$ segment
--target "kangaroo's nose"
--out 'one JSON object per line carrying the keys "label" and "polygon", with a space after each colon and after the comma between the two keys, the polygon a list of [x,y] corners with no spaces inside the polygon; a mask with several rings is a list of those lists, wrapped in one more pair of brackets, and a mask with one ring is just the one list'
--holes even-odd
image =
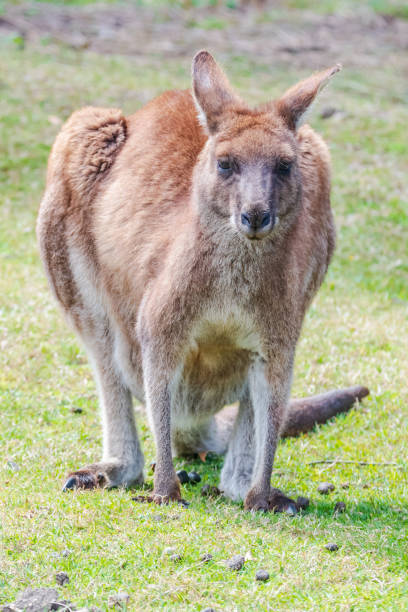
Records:
{"label": "kangaroo's nose", "polygon": [[257,232],[257,231],[266,227],[270,224],[271,220],[271,214],[268,212],[261,212],[256,211],[252,212],[241,213],[241,221],[242,225],[252,232]]}

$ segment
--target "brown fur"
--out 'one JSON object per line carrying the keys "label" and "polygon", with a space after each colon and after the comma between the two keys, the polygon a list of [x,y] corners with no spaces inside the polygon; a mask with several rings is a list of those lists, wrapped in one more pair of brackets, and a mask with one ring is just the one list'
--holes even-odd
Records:
{"label": "brown fur", "polygon": [[[112,486],[142,479],[143,460],[134,424],[130,393],[145,401],[156,441],[155,500],[179,499],[181,493],[172,463],[171,442],[175,452],[224,451],[229,448],[220,483],[233,500],[246,496],[246,508],[267,509],[291,502],[270,488],[270,477],[278,435],[286,420],[294,354],[305,311],[323,279],[334,247],[335,234],[330,204],[330,161],[326,145],[307,125],[296,131],[299,120],[321,87],[338,68],[319,73],[292,89],[277,102],[252,110],[236,97],[222,71],[207,52],[198,53],[193,64],[193,91],[166,92],[126,120],[119,111],[88,108],[73,114],[57,138],[50,157],[46,191],[39,215],[38,232],[42,256],[55,295],[85,343],[94,366],[100,390],[104,423],[104,460],[88,468],[95,483],[100,479]],[[225,404],[241,399],[239,416],[226,428],[216,414]],[[234,170],[226,179],[217,165],[217,160],[233,160]]]}

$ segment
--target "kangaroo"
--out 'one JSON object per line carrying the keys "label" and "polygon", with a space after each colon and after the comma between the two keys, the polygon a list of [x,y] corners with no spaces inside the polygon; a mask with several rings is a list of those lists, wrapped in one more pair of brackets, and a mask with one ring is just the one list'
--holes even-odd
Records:
{"label": "kangaroo", "polygon": [[42,260],[54,295],[86,347],[94,371],[100,399],[103,428],[103,460],[69,474],[64,489],[125,486],[143,482],[144,460],[135,424],[132,395],[145,404],[156,447],[153,500],[156,504],[181,499],[180,486],[172,461],[173,454],[226,453],[219,488],[232,500],[244,500],[245,509],[295,512],[294,502],[271,485],[271,473],[279,435],[296,435],[346,409],[369,392],[361,386],[302,400],[289,401],[295,350],[305,313],[327,270],[336,239],[330,203],[330,163],[328,149],[320,137],[300,121],[319,91],[341,67],[335,66],[307,78],[270,103],[251,110],[234,92],[222,70],[209,53],[201,50],[193,59],[192,90],[166,92],[126,119],[118,109],[85,108],[73,114],[58,134],[49,159],[46,191],[40,207],[37,230]]}

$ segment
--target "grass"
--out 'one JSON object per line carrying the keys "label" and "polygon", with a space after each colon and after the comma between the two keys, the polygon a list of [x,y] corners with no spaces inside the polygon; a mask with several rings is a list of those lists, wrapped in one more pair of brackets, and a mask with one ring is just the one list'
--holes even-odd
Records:
{"label": "grass", "polygon": [[[382,67],[340,74],[320,105],[333,103],[346,114],[323,121],[317,108],[311,122],[330,144],[333,160],[333,205],[338,227],[338,248],[324,285],[307,316],[297,355],[294,394],[302,395],[356,383],[367,384],[373,393],[363,406],[308,435],[280,443],[273,482],[290,494],[310,496],[311,508],[296,517],[245,514],[240,504],[201,498],[198,487],[186,486],[184,492],[191,505],[187,511],[173,505],[161,508],[132,503],[135,490],[60,493],[65,473],[97,459],[102,445],[95,388],[83,350],[64,323],[50,295],[39,262],[34,232],[36,212],[42,194],[47,156],[61,120],[84,104],[119,106],[130,113],[162,89],[188,86],[189,64],[183,59],[131,58],[98,55],[52,43],[27,42],[23,48],[7,36],[1,43],[2,64],[0,122],[0,457],[0,604],[10,602],[25,586],[55,586],[55,572],[67,571],[71,582],[58,590],[75,604],[106,609],[109,594],[125,589],[130,595],[129,610],[201,610],[210,605],[218,610],[402,610],[408,608],[407,384],[408,274],[406,167],[407,90],[397,69],[384,72]],[[253,101],[272,97],[303,74],[279,63],[272,68],[244,58],[232,57],[225,63],[233,81],[243,95]],[[206,462],[175,460],[177,467],[197,468],[206,483],[217,484],[222,459],[212,457]],[[309,465],[310,461],[327,458],[396,462],[399,466]],[[137,417],[148,465],[154,457],[153,441],[143,415]],[[222,561],[240,552],[250,557],[240,573],[227,572]],[[316,494],[319,481],[332,481],[337,489],[326,498]],[[266,584],[254,580],[257,568],[267,568],[271,577]],[[164,551],[172,546],[183,558],[175,564]],[[335,501],[346,502],[345,514],[333,515]],[[336,541],[340,550],[330,554],[323,545]],[[206,551],[214,556],[206,565],[199,560]]]}

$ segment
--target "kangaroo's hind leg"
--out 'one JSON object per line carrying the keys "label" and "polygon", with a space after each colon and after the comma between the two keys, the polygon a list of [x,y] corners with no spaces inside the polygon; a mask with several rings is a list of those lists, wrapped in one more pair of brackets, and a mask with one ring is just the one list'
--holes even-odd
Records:
{"label": "kangaroo's hind leg", "polygon": [[127,486],[133,483],[142,484],[144,460],[137,433],[131,392],[124,380],[117,356],[116,345],[121,342],[117,332],[105,309],[95,281],[92,269],[83,253],[72,248],[70,255],[72,268],[80,297],[75,307],[71,312],[74,325],[84,344],[91,362],[98,391],[103,430],[103,454],[100,462],[82,468],[69,474],[64,489],[77,488],[92,488],[100,486],[114,487],[122,485]]}
{"label": "kangaroo's hind leg", "polygon": [[226,496],[233,500],[240,500],[244,498],[250,486],[255,458],[254,421],[253,409],[248,388],[245,389],[239,403],[239,409],[230,438],[227,452],[221,474],[220,487]]}
{"label": "kangaroo's hind leg", "polygon": [[72,473],[66,483],[65,488],[125,485],[143,480],[143,457],[138,440],[130,392],[125,380],[130,382],[131,375],[124,375],[115,352],[118,335],[114,320],[110,319],[106,306],[106,296],[97,255],[93,225],[94,200],[102,184],[106,179],[127,137],[127,123],[121,112],[116,109],[100,109],[88,107],[73,114],[57,137],[50,156],[46,190],[41,205],[37,225],[37,232],[42,260],[53,292],[65,314],[84,343],[93,366],[99,392],[103,426],[103,457],[101,461]]}
{"label": "kangaroo's hind leg", "polygon": [[[240,400],[238,414],[231,435],[221,476],[220,487],[226,496],[235,501],[244,500],[249,490],[253,477],[254,467],[256,460],[256,432],[254,407],[249,388],[246,387]],[[287,512],[291,514],[296,512],[295,502],[283,494],[279,489],[271,488],[270,493],[270,508],[277,512]]]}
{"label": "kangaroo's hind leg", "polygon": [[143,473],[144,459],[140,446],[135,421],[131,393],[122,380],[120,375],[116,370],[112,357],[112,350],[109,350],[109,338],[105,338],[105,346],[88,348],[92,362],[99,393],[100,406],[102,415],[103,435],[103,455],[101,461],[87,466],[69,474],[63,490],[74,488],[93,488],[103,486],[113,487],[122,485],[127,486],[133,483],[141,484],[143,480]]}

